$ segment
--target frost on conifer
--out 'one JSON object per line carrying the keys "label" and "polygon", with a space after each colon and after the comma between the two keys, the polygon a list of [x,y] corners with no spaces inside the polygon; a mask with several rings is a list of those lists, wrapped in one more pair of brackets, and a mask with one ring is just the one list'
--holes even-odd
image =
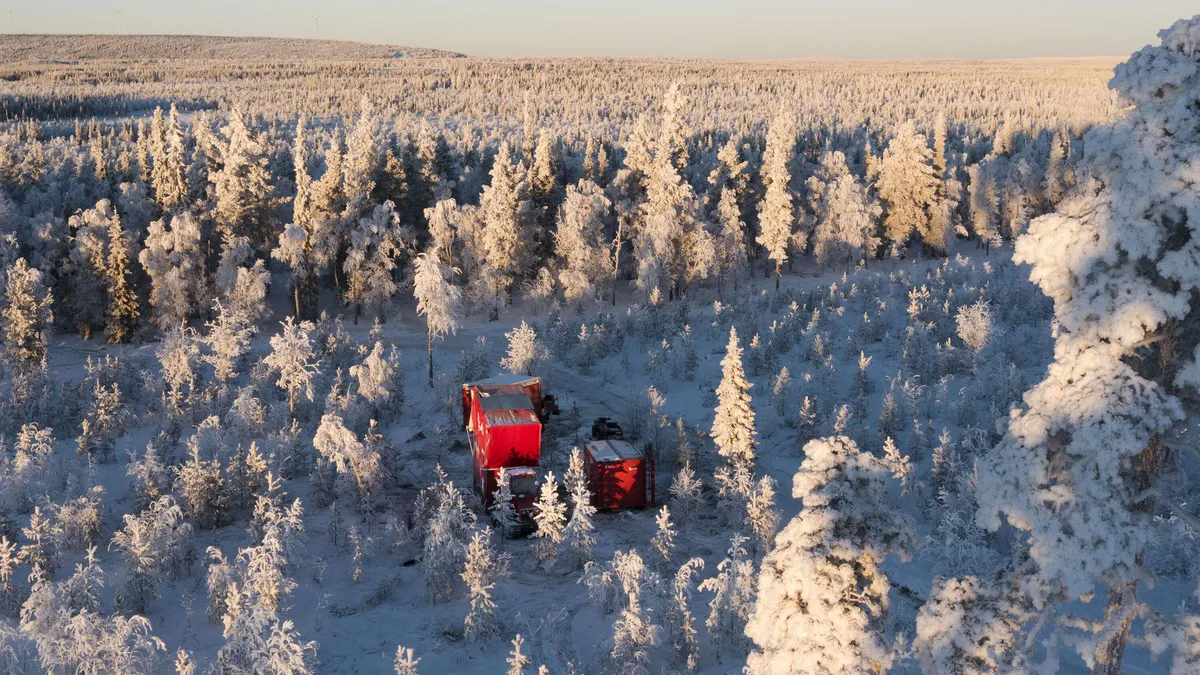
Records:
{"label": "frost on conifer", "polygon": [[905,556],[912,545],[912,522],[887,502],[887,487],[892,471],[873,455],[860,451],[850,438],[838,437],[814,440],[805,446],[805,458],[793,481],[793,497],[802,500],[803,509],[778,535],[775,548],[765,557],[758,579],[757,602],[745,632],[758,646],[748,659],[749,672],[762,675],[802,672],[849,673],[887,670],[895,659],[885,627],[890,584],[880,565],[889,553]]}
{"label": "frost on conifer", "polygon": [[1030,277],[1054,302],[1056,333],[1055,359],[1043,380],[1024,395],[1025,408],[1010,417],[1005,438],[980,461],[978,495],[980,524],[995,530],[1003,520],[1021,530],[1037,570],[1025,580],[1037,598],[1070,600],[1095,597],[1105,601],[1104,620],[1085,626],[1076,643],[1083,658],[1094,661],[1093,673],[1118,673],[1134,613],[1144,554],[1156,531],[1153,522],[1157,509],[1178,510],[1179,504],[1157,487],[1175,465],[1166,458],[1175,427],[1186,417],[1179,395],[1200,384],[1200,353],[1193,329],[1200,314],[1193,291],[1200,283],[1198,243],[1191,233],[1196,215],[1196,192],[1186,179],[1200,144],[1196,101],[1200,86],[1200,16],[1180,21],[1160,33],[1161,43],[1143,48],[1117,67],[1110,86],[1132,109],[1121,121],[1088,132],[1085,162],[1088,179],[1058,205],[1059,212],[1036,219],[1016,244],[1015,261],[1032,265]]}
{"label": "frost on conifer", "polygon": [[534,520],[537,526],[534,536],[538,538],[537,553],[539,561],[553,560],[557,555],[559,546],[563,540],[566,523],[566,505],[560,501],[558,491],[558,482],[552,472],[547,472],[534,505]]}

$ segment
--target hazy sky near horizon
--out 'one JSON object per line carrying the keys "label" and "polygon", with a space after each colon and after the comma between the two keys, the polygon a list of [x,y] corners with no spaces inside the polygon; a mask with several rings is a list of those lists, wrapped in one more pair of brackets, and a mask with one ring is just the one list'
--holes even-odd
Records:
{"label": "hazy sky near horizon", "polygon": [[188,4],[158,0],[12,0],[0,10],[10,9],[12,30],[19,33],[117,33],[119,19],[123,33],[216,33],[218,21],[221,35],[259,35],[283,37],[314,37],[346,40],[448,49],[479,56],[648,56],[747,59],[806,57],[875,58],[994,58],[1052,56],[1124,56],[1155,40],[1157,31],[1200,10],[1196,0],[841,0],[821,2],[813,0],[452,0],[204,0]]}

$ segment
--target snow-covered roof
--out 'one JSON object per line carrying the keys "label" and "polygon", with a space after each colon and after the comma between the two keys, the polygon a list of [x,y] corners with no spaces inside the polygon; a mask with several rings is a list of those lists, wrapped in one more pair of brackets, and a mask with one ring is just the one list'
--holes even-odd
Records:
{"label": "snow-covered roof", "polygon": [[524,386],[538,382],[540,378],[521,375],[507,374],[502,374],[485,379],[469,383],[465,386],[473,386],[477,387],[484,386],[491,386],[514,385]]}
{"label": "snow-covered roof", "polygon": [[593,459],[598,462],[613,462],[631,459],[640,459],[643,455],[632,444],[623,440],[610,439],[594,441],[587,444],[587,448]]}

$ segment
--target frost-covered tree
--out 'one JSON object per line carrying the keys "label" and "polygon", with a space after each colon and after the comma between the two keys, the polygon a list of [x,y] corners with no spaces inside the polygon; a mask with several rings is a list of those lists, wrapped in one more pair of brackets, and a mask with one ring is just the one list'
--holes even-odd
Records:
{"label": "frost-covered tree", "polygon": [[426,598],[432,602],[443,602],[450,598],[455,580],[460,577],[469,536],[475,526],[475,515],[466,505],[461,491],[451,482],[446,480],[439,466],[439,483],[423,491],[427,516],[423,529],[423,572]]}
{"label": "frost-covered tree", "polygon": [[582,453],[578,448],[573,448],[570,458],[567,471],[564,477],[564,482],[571,505],[571,515],[565,526],[563,534],[563,543],[571,562],[576,566],[582,566],[592,559],[595,542],[593,517],[597,511],[591,502],[592,496],[588,487]]}
{"label": "frost-covered tree", "polygon": [[205,460],[201,458],[201,446],[196,436],[189,440],[189,460],[176,470],[177,476],[173,487],[183,503],[187,515],[199,529],[213,529],[227,522],[229,506],[229,488],[219,460]]}
{"label": "frost-covered tree", "polygon": [[[278,237],[278,244],[271,252],[272,257],[287,264],[291,270],[289,281],[292,289],[293,309],[296,317],[302,320],[316,320],[318,311],[317,284],[318,277],[337,255],[337,247],[340,243],[335,223],[329,219],[310,213],[297,213],[292,224],[287,225]],[[298,173],[298,180],[308,180],[306,176],[301,177]],[[302,198],[298,191],[297,202]]]}
{"label": "frost-covered tree", "polygon": [[342,418],[333,414],[325,413],[313,439],[313,447],[340,472],[353,477],[356,502],[365,510],[369,508],[373,499],[380,495],[385,475],[382,459],[374,443],[360,441],[354,433],[345,427]]}
{"label": "frost-covered tree", "polygon": [[778,287],[782,266],[788,259],[789,250],[794,240],[798,249],[802,251],[807,247],[807,235],[803,232],[797,232],[793,198],[789,185],[791,178],[789,167],[795,148],[795,123],[792,115],[782,114],[771,123],[760,173],[765,192],[759,207],[759,231],[756,242],[766,250],[768,256],[775,264],[776,289]]}
{"label": "frost-covered tree", "polygon": [[745,545],[746,539],[739,534],[732,538],[726,558],[717,565],[718,574],[699,583],[698,590],[715,594],[709,603],[709,614],[706,620],[706,626],[713,646],[720,652],[731,647],[738,647],[744,643],[747,624],[755,607],[755,597],[754,560],[749,558]]}
{"label": "frost-covered tree", "polygon": [[151,280],[150,303],[154,310],[154,321],[164,331],[184,323],[194,314],[200,310],[207,291],[203,277],[204,261],[201,246],[201,232],[199,224],[188,210],[172,216],[169,229],[163,219],[151,223],[138,259]]}
{"label": "frost-covered tree", "polygon": [[433,387],[433,340],[457,331],[460,309],[461,291],[449,281],[453,270],[445,266],[437,256],[430,253],[420,253],[414,261],[414,295],[417,301],[417,313],[426,317],[427,326],[428,378],[429,387]]}
{"label": "frost-covered tree", "polygon": [[154,141],[158,146],[155,154],[151,178],[157,203],[164,213],[172,212],[186,202],[188,195],[188,186],[186,172],[186,152],[187,138],[176,107],[172,103],[166,125],[162,125],[161,109],[156,109],[154,119],[159,125]]}
{"label": "frost-covered tree", "polygon": [[376,341],[374,346],[359,365],[352,366],[349,371],[350,376],[357,382],[357,394],[372,407],[373,417],[378,420],[382,412],[395,409],[403,403],[404,399],[403,383],[400,371],[400,360],[398,352],[394,345],[389,352],[385,352],[382,342]]}
{"label": "frost-covered tree", "polygon": [[313,378],[317,370],[318,359],[310,337],[315,328],[310,322],[304,322],[297,324],[290,317],[281,323],[283,331],[271,337],[270,342],[272,352],[263,359],[263,363],[269,370],[277,375],[277,386],[287,393],[290,413],[294,420],[297,396],[302,395],[309,401],[313,400]]}
{"label": "frost-covered tree", "polygon": [[715,250],[711,232],[704,226],[697,197],[683,173],[687,162],[686,131],[683,118],[686,102],[678,86],[673,84],[663,102],[661,118],[657,138],[641,139],[637,143],[649,143],[652,155],[627,157],[627,165],[639,173],[644,184],[645,195],[639,207],[641,220],[634,247],[637,260],[636,286],[650,298],[654,292],[676,298],[683,294],[692,282],[707,278],[715,265]]}
{"label": "frost-covered tree", "polygon": [[201,340],[209,350],[201,356],[202,360],[212,366],[218,381],[226,385],[237,376],[241,359],[248,352],[255,329],[249,322],[246,316],[219,302],[214,300],[215,318],[207,324],[208,334]]}
{"label": "frost-covered tree", "polygon": [[504,574],[506,565],[502,556],[495,551],[491,543],[490,531],[476,530],[466,548],[464,569],[461,576],[468,589],[470,604],[470,610],[464,621],[464,636],[473,643],[482,644],[490,642],[498,637],[500,628],[492,593],[497,578]]}
{"label": "frost-covered tree", "polygon": [[247,115],[239,108],[235,107],[228,116],[228,120],[222,131],[226,141],[221,151],[222,166],[220,170],[209,176],[215,199],[213,215],[222,237],[245,236],[263,245],[270,230],[269,216],[272,192],[265,145],[262,138],[252,130]]}
{"label": "frost-covered tree", "polygon": [[558,213],[557,228],[554,233],[555,251],[562,267],[558,275],[564,298],[569,302],[575,302],[596,294],[600,282],[608,277],[611,271],[611,264],[608,254],[608,243],[605,232],[605,221],[612,204],[598,185],[588,180],[582,180],[576,185],[568,186],[565,199]]}
{"label": "frost-covered tree", "polygon": [[531,251],[531,230],[535,215],[532,203],[529,198],[529,189],[524,164],[512,164],[510,146],[506,140],[498,149],[491,173],[491,183],[484,189],[479,202],[483,229],[480,243],[482,256],[488,263],[483,270],[485,288],[490,296],[499,301],[510,299],[514,282],[520,277],[525,267],[529,265],[528,255]]}
{"label": "frost-covered tree", "polygon": [[515,509],[511,487],[511,476],[507,468],[501,467],[497,472],[497,487],[493,494],[492,505],[490,509],[492,517],[503,535],[507,537],[514,535],[518,530],[520,524]]}
{"label": "frost-covered tree", "polygon": [[906,556],[913,543],[913,522],[887,502],[887,487],[892,471],[872,454],[860,451],[853,441],[843,436],[810,441],[804,448],[805,458],[793,480],[793,497],[802,501],[803,509],[778,535],[775,549],[764,559],[758,580],[757,601],[745,633],[759,648],[749,656],[747,670],[755,674],[883,672],[890,668],[895,656],[884,628],[890,584],[880,565],[888,554]]}
{"label": "frost-covered tree", "polygon": [[395,294],[398,288],[394,278],[398,258],[407,247],[410,236],[401,226],[393,204],[389,201],[374,208],[370,215],[359,219],[356,226],[349,232],[349,244],[344,263],[346,279],[346,300],[355,306],[355,317],[356,321],[363,307],[382,317],[387,304]]}
{"label": "frost-covered tree", "polygon": [[162,641],[152,635],[150,622],[143,617],[104,616],[100,612],[100,592],[104,584],[103,572],[95,560],[93,547],[84,562],[77,565],[75,573],[67,580],[56,582],[44,575],[35,573],[31,595],[22,608],[20,627],[22,633],[32,638],[38,646],[38,659],[44,672],[107,673],[128,673],[132,675],[147,675],[158,670],[159,657],[165,648]]}
{"label": "frost-covered tree", "polygon": [[500,362],[501,367],[511,373],[530,376],[540,372],[540,367],[549,357],[549,349],[537,340],[537,332],[523,320],[521,325],[506,334],[508,345],[506,356]]}
{"label": "frost-covered tree", "polygon": [[1014,260],[1032,265],[1031,278],[1054,301],[1056,334],[1055,358],[1043,380],[1024,395],[1025,407],[1011,416],[1004,439],[980,461],[977,522],[995,530],[1003,519],[1021,531],[1035,568],[1022,583],[1041,606],[1103,598],[1103,619],[1069,626],[1085,633],[1073,641],[1095,674],[1119,673],[1129,631],[1141,607],[1136,597],[1158,509],[1179,510],[1179,504],[1161,487],[1176,465],[1168,456],[1173,431],[1186,417],[1181,399],[1186,387],[1200,387],[1200,370],[1195,329],[1200,313],[1193,291],[1200,283],[1196,264],[1200,251],[1191,231],[1196,219],[1196,193],[1188,178],[1199,146],[1200,16],[1180,20],[1159,34],[1162,43],[1145,47],[1117,67],[1110,85],[1133,110],[1112,126],[1095,128],[1086,137],[1085,173],[1092,177],[1059,204],[1059,212],[1037,219],[1017,242]]}
{"label": "frost-covered tree", "polygon": [[522,648],[524,644],[524,638],[518,633],[511,643],[513,647],[508,658],[505,660],[509,667],[505,675],[525,675],[525,669],[531,662],[527,655],[522,653]]}
{"label": "frost-covered tree", "polygon": [[704,559],[696,557],[689,560],[679,567],[672,581],[670,605],[667,614],[667,625],[671,641],[673,662],[684,665],[688,670],[695,670],[699,663],[699,646],[694,625],[694,618],[690,606],[694,591],[692,577],[704,567]]}
{"label": "frost-covered tree", "polygon": [[718,469],[716,477],[722,497],[743,502],[748,499],[756,463],[755,414],[751,406],[750,389],[753,385],[747,380],[742,360],[743,350],[740,346],[735,328],[731,328],[725,356],[722,360],[722,379],[716,391],[718,401],[711,434],[718,454],[726,460],[726,465]]}
{"label": "frost-covered tree", "polygon": [[223,237],[222,250],[216,276],[216,290],[224,306],[241,317],[246,323],[255,324],[268,313],[265,304],[269,274],[262,260],[255,260],[248,237],[235,237],[227,235]]}
{"label": "frost-covered tree", "polygon": [[534,505],[534,520],[537,527],[534,535],[539,539],[537,549],[539,561],[553,560],[556,556],[559,546],[563,542],[567,506],[559,500],[558,489],[558,482],[552,472],[548,472],[544,480]]}
{"label": "frost-covered tree", "polygon": [[929,209],[936,199],[939,179],[935,174],[932,163],[933,157],[925,136],[917,132],[913,122],[906,122],[897,128],[880,161],[875,187],[885,206],[884,227],[888,240],[899,246],[906,246],[914,234],[919,234],[927,245],[940,251],[945,249],[946,234],[931,232]]}
{"label": "frost-covered tree", "polygon": [[6,361],[19,371],[28,372],[39,368],[46,356],[48,336],[53,320],[52,308],[53,298],[42,282],[42,274],[39,270],[30,268],[24,258],[19,258],[6,272],[5,301],[0,315],[3,319],[3,353]]}
{"label": "frost-covered tree", "polygon": [[873,257],[880,243],[877,232],[881,208],[863,184],[851,173],[844,154],[839,151],[829,151],[822,154],[817,172],[807,180],[810,207],[816,222],[813,238],[813,254],[820,263],[850,265]]}
{"label": "frost-covered tree", "polygon": [[650,575],[636,549],[625,553],[617,550],[612,564],[615,575],[620,583],[626,602],[613,626],[612,648],[609,653],[615,672],[630,675],[649,675],[652,651],[661,641],[662,628],[654,622],[650,610],[643,598]]}
{"label": "frost-covered tree", "polygon": [[736,279],[748,268],[746,226],[742,219],[742,213],[734,189],[726,188],[721,191],[716,212],[716,221],[718,225],[714,239],[715,256],[718,279],[734,279],[734,286],[736,290]]}
{"label": "frost-covered tree", "polygon": [[150,504],[140,515],[124,514],[124,528],[115,533],[108,549],[118,548],[125,559],[126,585],[121,597],[127,611],[146,614],[156,598],[160,597],[159,586],[164,576],[178,578],[187,572],[194,558],[191,541],[192,526],[184,520],[183,511],[169,494]]}
{"label": "frost-covered tree", "polygon": [[664,571],[670,566],[675,549],[676,530],[675,525],[671,520],[668,506],[664,505],[654,519],[657,527],[655,535],[650,542],[655,554],[655,563],[660,571]]}
{"label": "frost-covered tree", "polygon": [[394,668],[397,675],[419,675],[417,667],[421,659],[413,657],[413,650],[399,645],[397,649],[394,664]]}
{"label": "frost-covered tree", "polygon": [[163,391],[164,401],[172,414],[180,414],[184,408],[184,399],[196,394],[197,368],[199,364],[200,350],[199,343],[195,331],[182,325],[177,325],[164,336],[155,352],[162,368]]}

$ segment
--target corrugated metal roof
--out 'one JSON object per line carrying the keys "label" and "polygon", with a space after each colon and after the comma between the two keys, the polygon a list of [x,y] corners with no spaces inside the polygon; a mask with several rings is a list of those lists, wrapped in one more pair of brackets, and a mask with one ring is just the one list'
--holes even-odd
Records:
{"label": "corrugated metal roof", "polygon": [[534,425],[539,424],[537,417],[531,409],[501,409],[497,410],[485,410],[484,413],[487,425],[492,427],[518,425]]}
{"label": "corrugated metal roof", "polygon": [[479,403],[482,410],[487,411],[512,410],[532,410],[533,406],[528,396],[524,394],[501,394],[497,395],[479,396]]}
{"label": "corrugated metal roof", "polygon": [[587,447],[594,460],[598,462],[613,462],[631,459],[640,459],[642,455],[632,444],[623,440],[599,440],[588,443]]}
{"label": "corrugated metal roof", "polygon": [[538,382],[540,378],[520,375],[502,374],[493,377],[466,384],[466,386],[484,387],[489,386],[515,385],[524,386]]}

